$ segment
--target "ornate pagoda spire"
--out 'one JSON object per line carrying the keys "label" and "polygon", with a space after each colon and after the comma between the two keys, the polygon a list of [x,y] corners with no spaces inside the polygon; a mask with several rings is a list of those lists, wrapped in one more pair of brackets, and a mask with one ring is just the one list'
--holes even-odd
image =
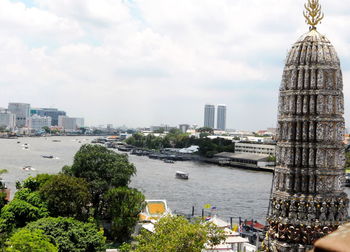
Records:
{"label": "ornate pagoda spire", "polygon": [[320,3],[319,5],[319,0],[308,0],[308,3],[304,5],[306,10],[303,14],[306,19],[306,23],[311,26],[309,27],[312,29],[316,29],[316,25],[317,25],[321,22],[324,17],[324,13],[322,13],[322,9]]}
{"label": "ornate pagoda spire", "polygon": [[316,30],[316,25],[324,18],[318,0],[308,0],[304,14],[311,29],[294,44],[288,54],[281,82],[279,98],[276,158],[276,166],[273,179],[273,186],[267,219],[269,227],[264,243],[266,251],[309,251],[317,239],[330,233],[348,220],[348,210],[349,200],[344,190],[345,162],[344,144],[343,144],[345,124],[343,115],[344,111],[343,82],[339,59],[333,46],[327,38]]}

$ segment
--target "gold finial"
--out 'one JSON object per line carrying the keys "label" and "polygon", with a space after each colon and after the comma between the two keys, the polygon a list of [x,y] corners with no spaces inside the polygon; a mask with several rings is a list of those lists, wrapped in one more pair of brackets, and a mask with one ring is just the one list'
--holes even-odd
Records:
{"label": "gold finial", "polygon": [[311,27],[311,29],[316,29],[316,25],[320,23],[320,21],[324,18],[324,14],[321,11],[321,5],[319,4],[319,0],[308,0],[308,4],[305,4],[305,9],[307,10],[303,12],[304,16],[306,19],[306,23],[310,25]]}

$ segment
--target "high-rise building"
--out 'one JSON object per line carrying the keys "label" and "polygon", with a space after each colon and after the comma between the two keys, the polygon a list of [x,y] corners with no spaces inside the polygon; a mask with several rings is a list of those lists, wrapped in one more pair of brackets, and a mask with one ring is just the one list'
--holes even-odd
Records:
{"label": "high-rise building", "polygon": [[349,221],[348,216],[349,199],[344,190],[345,166],[344,129],[345,125],[344,116],[343,78],[339,59],[334,47],[326,37],[317,31],[316,26],[323,18],[318,0],[309,0],[304,14],[310,27],[309,31],[301,37],[292,47],[287,56],[280,89],[278,113],[278,122],[276,156],[277,161],[273,179],[273,185],[267,222],[269,226],[265,241],[267,251],[295,251],[302,252],[311,250],[315,241],[337,229],[341,225]]}
{"label": "high-rise building", "polygon": [[189,124],[180,124],[179,126],[179,130],[180,129],[182,133],[186,133],[190,126]]}
{"label": "high-rise building", "polygon": [[217,129],[220,130],[224,130],[222,131],[226,130],[226,105],[218,105],[217,110]]}
{"label": "high-rise building", "polygon": [[12,113],[16,115],[16,127],[20,128],[24,127],[28,127],[29,123],[30,115],[30,104],[24,103],[9,103],[8,106],[8,110]]}
{"label": "high-rise building", "polygon": [[208,127],[214,129],[215,125],[215,105],[210,104],[206,104],[204,110],[204,127]]}
{"label": "high-rise building", "polygon": [[51,126],[58,126],[58,117],[61,116],[66,116],[66,112],[65,111],[61,111],[56,108],[32,108],[31,111],[31,115],[35,115],[34,114],[45,117],[51,117]]}
{"label": "high-rise building", "polygon": [[5,128],[13,131],[16,126],[16,115],[12,113],[5,109],[0,111],[0,127],[5,127]]}
{"label": "high-rise building", "polygon": [[84,118],[76,118],[65,116],[59,116],[58,119],[58,126],[61,127],[66,130],[76,130],[80,128],[80,127],[84,127]]}
{"label": "high-rise building", "polygon": [[51,117],[41,116],[35,114],[31,116],[29,126],[31,129],[38,130],[42,130],[44,126],[45,127],[51,127],[51,121],[52,121]]}

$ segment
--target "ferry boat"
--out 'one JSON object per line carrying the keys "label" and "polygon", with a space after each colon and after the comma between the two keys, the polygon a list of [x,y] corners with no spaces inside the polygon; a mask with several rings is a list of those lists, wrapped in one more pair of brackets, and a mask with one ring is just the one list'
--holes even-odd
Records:
{"label": "ferry boat", "polygon": [[188,179],[189,177],[189,173],[187,173],[180,171],[176,171],[176,173],[175,177],[181,179]]}

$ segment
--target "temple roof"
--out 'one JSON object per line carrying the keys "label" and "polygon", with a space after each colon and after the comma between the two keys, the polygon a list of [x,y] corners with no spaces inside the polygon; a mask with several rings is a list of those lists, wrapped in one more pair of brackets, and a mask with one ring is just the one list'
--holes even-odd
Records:
{"label": "temple roof", "polygon": [[302,35],[297,41],[297,43],[300,42],[319,42],[330,43],[330,42],[325,36],[320,33],[315,29],[311,29],[310,31]]}

